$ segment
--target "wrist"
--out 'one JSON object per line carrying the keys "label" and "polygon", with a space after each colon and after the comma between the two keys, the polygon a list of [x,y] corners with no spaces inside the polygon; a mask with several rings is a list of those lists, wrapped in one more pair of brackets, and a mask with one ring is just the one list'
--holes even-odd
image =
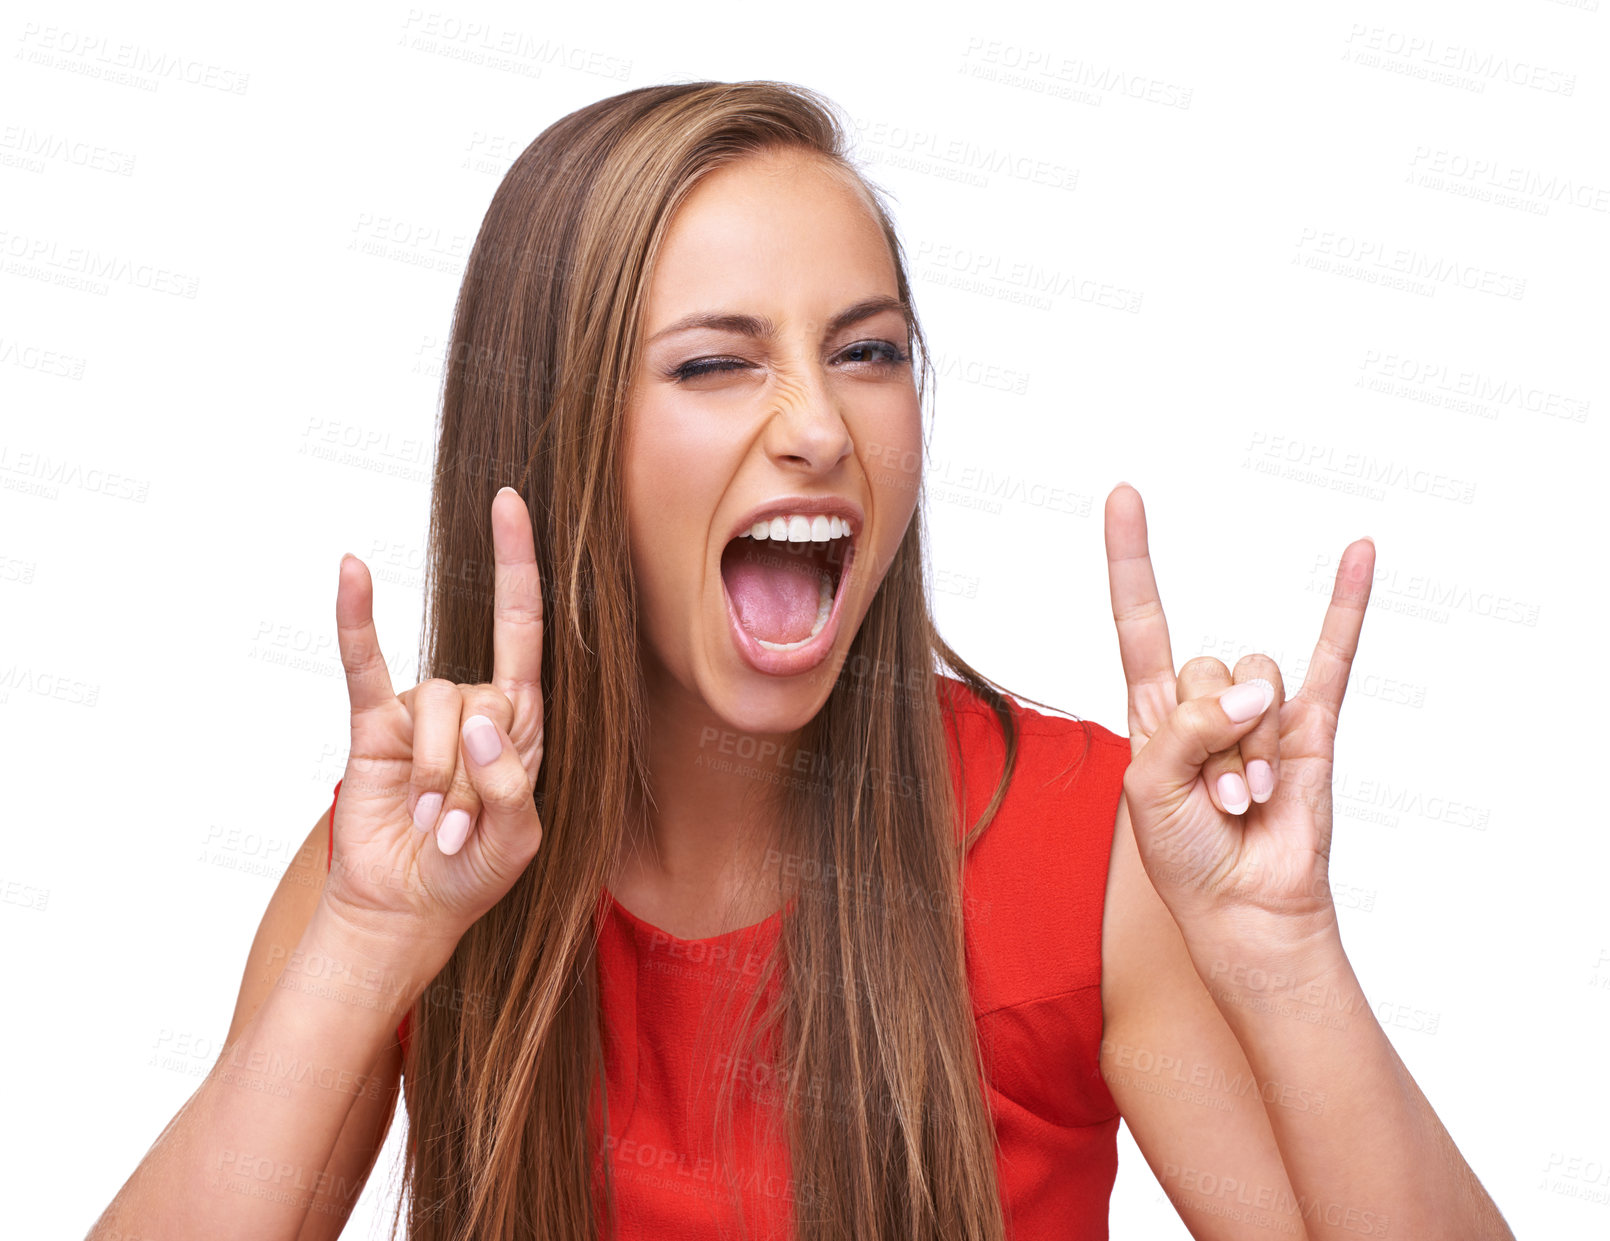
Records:
{"label": "wrist", "polygon": [[1260,903],[1237,903],[1176,921],[1193,959],[1215,954],[1230,954],[1243,961],[1262,964],[1266,968],[1301,968],[1310,961],[1316,967],[1326,967],[1345,954],[1342,948],[1336,910],[1333,904],[1293,911],[1273,909]]}
{"label": "wrist", "polygon": [[1259,1017],[1274,1014],[1332,1028],[1343,1028],[1351,1017],[1369,1008],[1332,920],[1300,926],[1219,928],[1215,934],[1199,934],[1187,939],[1187,950],[1207,990],[1233,1029]]}
{"label": "wrist", "polygon": [[321,900],[299,943],[281,957],[280,988],[308,993],[371,1010],[384,1010],[400,1021],[448,961],[454,946],[390,931],[384,927],[358,925]]}

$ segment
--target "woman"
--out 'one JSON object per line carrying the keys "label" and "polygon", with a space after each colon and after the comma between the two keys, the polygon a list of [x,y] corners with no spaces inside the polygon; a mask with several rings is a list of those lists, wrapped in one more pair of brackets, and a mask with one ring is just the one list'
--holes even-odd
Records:
{"label": "woman", "polygon": [[924,592],[920,472],[923,345],[898,240],[877,195],[855,174],[826,101],[780,83],[692,83],[632,90],[564,117],[527,148],[495,194],[471,256],[455,315],[434,492],[427,681],[397,696],[379,652],[366,567],[343,557],[336,616],[352,707],[352,747],[344,779],[263,917],[223,1056],[108,1209],[92,1236],[335,1237],[366,1179],[406,1082],[410,1238],[651,1236],[1104,1237],[1120,1112],[1193,1235],[1508,1237],[1509,1232],[1380,1030],[1342,951],[1326,877],[1334,730],[1369,591],[1373,546],[1348,547],[1305,685],[1289,698],[1272,658],[1173,663],[1136,491],[1120,484],[1105,510],[1112,596],[1130,699],[1130,738],[1016,705],[935,634]]}

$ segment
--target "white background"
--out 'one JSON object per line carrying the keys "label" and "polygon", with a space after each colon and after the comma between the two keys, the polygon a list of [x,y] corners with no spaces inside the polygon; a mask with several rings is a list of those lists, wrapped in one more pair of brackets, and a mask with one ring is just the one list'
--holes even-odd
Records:
{"label": "white background", "polygon": [[[1142,490],[1176,657],[1270,652],[1295,693],[1345,544],[1373,535],[1379,573],[1339,734],[1334,869],[1347,948],[1389,1035],[1519,1236],[1588,1237],[1610,1230],[1604,1049],[1610,1042],[1610,951],[1601,773],[1606,371],[1607,15],[1594,0],[1495,4],[1119,5],[1030,18],[993,4],[946,18],[923,7],[693,9],[507,5],[167,9],[59,4],[14,7],[0,26],[0,483],[0,715],[9,799],[0,855],[9,1153],[0,1200],[7,1236],[81,1236],[206,1070],[227,1027],[246,951],[275,882],[343,770],[347,721],[332,621],[338,561],[350,549],[377,575],[377,625],[399,687],[413,683],[438,370],[463,259],[501,174],[536,133],[577,106],[666,79],[776,77],[821,89],[851,116],[870,174],[892,193],[922,319],[941,366],[932,443],[932,552],[942,630],[967,659],[1014,690],[1124,730],[1124,701],[1102,552],[1101,503],[1120,478]],[[1185,1235],[1126,1134],[1111,1220],[1116,1238]],[[346,1235],[366,1238],[383,1211],[378,1176]]]}

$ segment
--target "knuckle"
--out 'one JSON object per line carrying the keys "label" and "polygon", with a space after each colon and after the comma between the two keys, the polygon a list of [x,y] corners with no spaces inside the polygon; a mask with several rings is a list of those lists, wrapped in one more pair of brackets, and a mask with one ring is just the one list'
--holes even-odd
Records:
{"label": "knuckle", "polygon": [[453,772],[452,793],[455,798],[462,798],[467,801],[477,801],[479,797],[476,784],[473,779],[466,763],[459,762]]}
{"label": "knuckle", "polygon": [[438,760],[416,758],[412,766],[411,781],[416,788],[437,791],[445,791],[454,772],[454,764]]}
{"label": "knuckle", "polygon": [[1220,659],[1207,655],[1199,655],[1187,660],[1178,673],[1180,679],[1208,681],[1218,679],[1229,680],[1229,670]]}
{"label": "knuckle", "polygon": [[501,810],[520,809],[531,802],[531,784],[516,763],[515,770],[487,772],[481,789],[482,801]]}
{"label": "knuckle", "polygon": [[489,683],[466,687],[464,698],[468,714],[480,713],[487,715],[506,729],[513,716],[513,705],[501,689]]}
{"label": "knuckle", "polygon": [[1181,732],[1209,753],[1215,753],[1219,750],[1215,740],[1219,722],[1210,715],[1208,703],[1212,702],[1216,709],[1216,701],[1207,699],[1191,699],[1180,703],[1176,709],[1175,715]]}
{"label": "knuckle", "polygon": [[384,660],[378,647],[366,643],[361,645],[349,645],[341,649],[343,669],[351,676],[362,676],[372,671],[377,664],[383,664]]}
{"label": "knuckle", "polygon": [[1245,676],[1263,676],[1277,686],[1280,684],[1278,665],[1272,657],[1262,653],[1250,653],[1238,659],[1235,669],[1235,678],[1239,681]]}

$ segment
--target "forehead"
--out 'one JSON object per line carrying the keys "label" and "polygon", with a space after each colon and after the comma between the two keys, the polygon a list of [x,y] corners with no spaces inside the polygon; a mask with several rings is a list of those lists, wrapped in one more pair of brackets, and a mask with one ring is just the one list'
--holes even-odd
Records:
{"label": "forehead", "polygon": [[704,177],[674,215],[655,262],[648,298],[648,330],[690,311],[727,310],[767,313],[780,320],[799,313],[826,314],[872,293],[896,294],[895,270],[887,241],[869,203],[843,174],[809,152],[769,151],[746,157]]}

